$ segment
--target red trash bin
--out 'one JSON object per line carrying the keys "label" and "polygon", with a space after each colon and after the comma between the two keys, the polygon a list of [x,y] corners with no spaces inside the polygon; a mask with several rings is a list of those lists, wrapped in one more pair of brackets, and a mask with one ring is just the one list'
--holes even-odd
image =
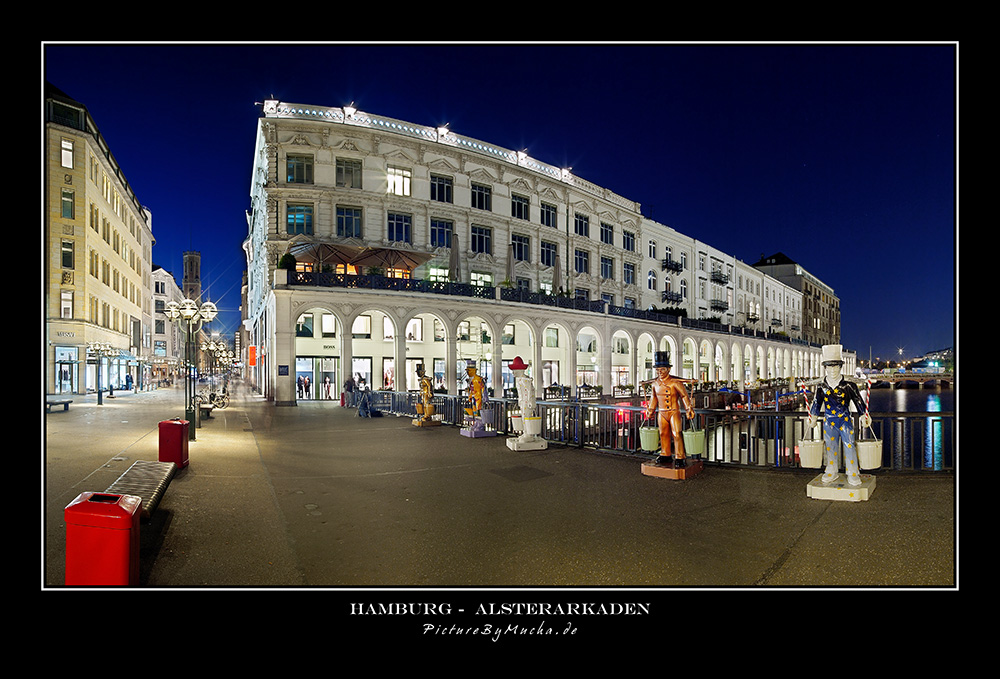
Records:
{"label": "red trash bin", "polygon": [[131,495],[85,492],[80,495],[64,509],[66,525],[66,556],[65,585],[121,586],[138,584],[139,570],[139,524],[141,512],[141,498]]}
{"label": "red trash bin", "polygon": [[188,465],[189,461],[189,421],[178,418],[159,422],[159,449],[158,458],[160,462],[174,462],[179,469]]}

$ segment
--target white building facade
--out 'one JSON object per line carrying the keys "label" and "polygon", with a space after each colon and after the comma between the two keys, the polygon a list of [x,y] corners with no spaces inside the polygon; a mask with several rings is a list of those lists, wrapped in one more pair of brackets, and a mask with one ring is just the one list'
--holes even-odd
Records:
{"label": "white building facade", "polygon": [[[654,351],[669,351],[674,374],[706,381],[744,383],[769,378],[815,375],[821,348],[801,342],[788,325],[779,336],[757,321],[780,311],[783,317],[801,303],[790,288],[717,249],[643,216],[639,204],[526,155],[440,129],[336,107],[313,107],[268,100],[258,124],[247,229],[243,360],[248,383],[279,405],[304,399],[337,400],[349,374],[377,389],[416,389],[416,366],[422,364],[440,390],[455,394],[462,389],[465,366],[472,360],[497,395],[513,383],[506,364],[517,355],[528,363],[539,395],[551,387],[600,387],[606,394],[651,378]],[[296,258],[291,269],[278,268],[288,253]]]}

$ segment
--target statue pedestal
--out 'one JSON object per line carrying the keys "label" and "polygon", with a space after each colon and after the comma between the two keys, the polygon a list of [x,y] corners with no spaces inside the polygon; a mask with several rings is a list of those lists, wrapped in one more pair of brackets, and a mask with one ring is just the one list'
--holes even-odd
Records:
{"label": "statue pedestal", "polygon": [[506,444],[509,449],[517,451],[534,450],[541,450],[547,448],[547,441],[538,437],[525,439],[523,436],[516,438],[507,438]]}
{"label": "statue pedestal", "polygon": [[863,483],[858,486],[852,486],[848,484],[846,475],[842,474],[835,480],[827,485],[822,482],[822,473],[814,478],[808,483],[806,488],[807,496],[816,499],[822,499],[838,501],[850,501],[854,502],[867,501],[874,490],[876,485],[876,478],[869,474],[860,474]]}
{"label": "statue pedestal", "polygon": [[662,465],[657,464],[654,462],[642,462],[641,469],[643,475],[676,480],[682,480],[690,478],[701,472],[704,467],[703,461],[699,459],[698,460],[688,459],[685,467],[678,469],[672,468],[672,462]]}
{"label": "statue pedestal", "polygon": [[425,427],[438,426],[442,423],[440,421],[432,419],[415,418],[411,420],[412,426]]}
{"label": "statue pedestal", "polygon": [[474,438],[489,437],[496,436],[496,432],[494,431],[483,429],[460,428],[460,434],[467,437]]}

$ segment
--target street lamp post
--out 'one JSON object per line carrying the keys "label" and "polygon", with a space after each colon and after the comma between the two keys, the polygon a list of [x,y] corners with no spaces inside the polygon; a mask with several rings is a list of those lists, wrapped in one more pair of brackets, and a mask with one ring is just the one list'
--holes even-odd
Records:
{"label": "street lamp post", "polygon": [[108,343],[95,341],[88,344],[89,351],[97,358],[96,383],[97,401],[98,405],[103,405],[103,400],[101,388],[101,371],[102,361],[104,357],[112,357],[115,353],[114,348]]}
{"label": "street lamp post", "polygon": [[[196,362],[197,344],[192,340],[203,324],[212,321],[217,314],[217,307],[212,302],[205,302],[199,307],[195,301],[186,299],[181,302],[167,302],[165,310],[165,314],[168,319],[177,323],[181,331],[185,336],[185,416],[189,423],[193,424],[195,420],[195,383],[191,374]],[[189,426],[189,440],[196,440],[195,426]]]}

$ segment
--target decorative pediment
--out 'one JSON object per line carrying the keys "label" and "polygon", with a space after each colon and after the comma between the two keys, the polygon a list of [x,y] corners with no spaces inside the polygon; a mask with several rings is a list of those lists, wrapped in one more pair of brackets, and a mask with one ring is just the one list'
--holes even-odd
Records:
{"label": "decorative pediment", "polygon": [[515,176],[513,180],[509,182],[509,186],[512,191],[517,191],[519,190],[531,193],[535,189],[523,176]]}
{"label": "decorative pediment", "polygon": [[486,183],[490,183],[497,181],[497,177],[494,173],[483,167],[477,167],[469,171],[470,180]]}
{"label": "decorative pediment", "polygon": [[384,153],[384,158],[390,163],[398,163],[415,164],[418,162],[415,156],[409,153],[407,149],[398,148],[394,148]]}
{"label": "decorative pediment", "polygon": [[455,173],[459,171],[459,166],[447,158],[435,158],[427,163],[427,167],[431,172],[450,173]]}

